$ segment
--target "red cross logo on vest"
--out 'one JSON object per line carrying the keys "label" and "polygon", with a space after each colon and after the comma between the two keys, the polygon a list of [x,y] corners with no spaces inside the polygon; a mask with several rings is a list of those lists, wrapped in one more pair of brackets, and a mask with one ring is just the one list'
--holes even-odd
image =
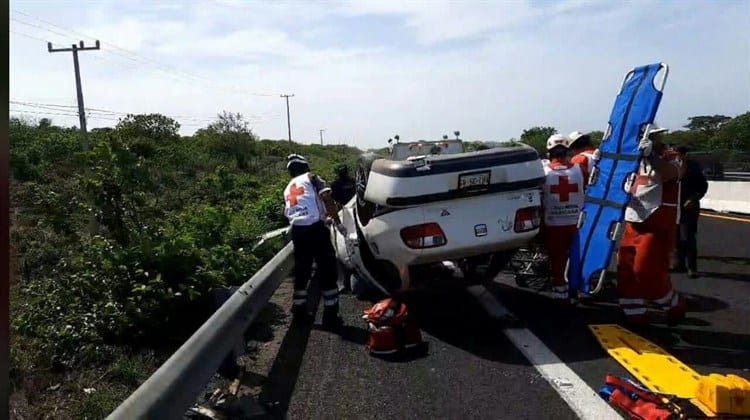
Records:
{"label": "red cross logo on vest", "polygon": [[579,191],[577,184],[569,184],[569,176],[558,176],[559,183],[550,187],[550,193],[558,194],[560,198],[560,202],[568,202],[570,199],[570,193],[577,192]]}
{"label": "red cross logo on vest", "polygon": [[304,187],[299,187],[298,188],[296,184],[293,184],[290,189],[290,193],[287,197],[288,202],[289,200],[290,206],[296,206],[298,203],[298,197],[300,197],[305,191]]}

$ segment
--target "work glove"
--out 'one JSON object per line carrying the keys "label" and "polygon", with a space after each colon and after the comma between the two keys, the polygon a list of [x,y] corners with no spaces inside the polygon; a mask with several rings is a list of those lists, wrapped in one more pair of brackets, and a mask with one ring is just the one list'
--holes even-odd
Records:
{"label": "work glove", "polygon": [[648,138],[645,138],[640,141],[638,148],[643,152],[643,156],[648,157],[652,155],[653,149],[653,141]]}

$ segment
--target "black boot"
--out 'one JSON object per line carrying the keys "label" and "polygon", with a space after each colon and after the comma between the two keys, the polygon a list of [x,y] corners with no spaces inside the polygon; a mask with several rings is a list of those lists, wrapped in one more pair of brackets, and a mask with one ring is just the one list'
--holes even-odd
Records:
{"label": "black boot", "polygon": [[324,309],[322,319],[322,327],[327,330],[337,331],[344,325],[343,319],[339,315],[339,308],[337,304],[333,306],[325,306]]}
{"label": "black boot", "polygon": [[313,317],[309,310],[308,311],[307,305],[292,305],[292,317],[293,315],[292,322],[294,324],[308,324],[313,321]]}

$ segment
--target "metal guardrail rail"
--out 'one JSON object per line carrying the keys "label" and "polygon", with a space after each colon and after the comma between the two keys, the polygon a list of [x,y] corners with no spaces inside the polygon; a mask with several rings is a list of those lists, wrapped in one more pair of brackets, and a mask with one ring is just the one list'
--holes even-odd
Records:
{"label": "metal guardrail rail", "polygon": [[724,172],[723,174],[725,179],[728,180],[734,179],[741,180],[750,180],[750,172]]}
{"label": "metal guardrail rail", "polygon": [[245,283],[147,380],[111,414],[106,418],[113,420],[150,419],[181,419],[183,415],[196,401],[199,394],[203,391],[226,357],[238,344],[242,344],[244,333],[270,299],[284,279],[289,275],[293,266],[293,245],[289,243]]}

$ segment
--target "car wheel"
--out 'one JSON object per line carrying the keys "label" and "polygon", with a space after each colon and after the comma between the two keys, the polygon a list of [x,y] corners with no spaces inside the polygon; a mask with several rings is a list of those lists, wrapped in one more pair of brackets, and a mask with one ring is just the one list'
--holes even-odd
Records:
{"label": "car wheel", "polygon": [[365,197],[365,192],[369,178],[369,175],[372,164],[375,159],[374,155],[367,154],[362,156],[358,160],[355,175],[356,189],[355,187],[357,216],[359,217],[360,223],[364,226],[366,226],[372,218],[376,208],[375,204],[366,200]]}

